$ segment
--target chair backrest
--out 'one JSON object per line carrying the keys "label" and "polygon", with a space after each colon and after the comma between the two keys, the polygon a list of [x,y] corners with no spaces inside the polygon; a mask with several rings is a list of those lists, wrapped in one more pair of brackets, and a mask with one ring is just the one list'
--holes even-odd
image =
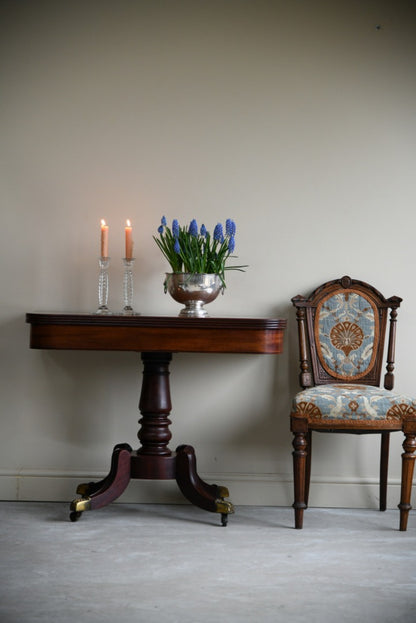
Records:
{"label": "chair backrest", "polygon": [[300,383],[303,388],[330,383],[355,383],[379,386],[383,361],[388,312],[390,308],[389,336],[387,352],[387,370],[384,380],[384,387],[392,390],[394,382],[394,367],[395,333],[397,311],[402,299],[395,296],[387,299],[377,290],[369,284],[345,276],[340,279],[330,281],[315,289],[308,298],[299,295],[291,299],[297,310],[300,356]]}

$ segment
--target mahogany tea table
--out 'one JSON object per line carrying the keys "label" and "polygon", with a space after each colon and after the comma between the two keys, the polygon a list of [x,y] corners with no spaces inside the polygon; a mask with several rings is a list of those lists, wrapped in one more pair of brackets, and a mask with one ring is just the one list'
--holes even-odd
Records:
{"label": "mahogany tea table", "polygon": [[190,445],[179,445],[174,453],[168,446],[171,436],[169,415],[172,409],[169,380],[169,367],[173,353],[210,353],[277,354],[282,352],[285,320],[264,318],[191,318],[136,315],[132,316],[58,313],[27,313],[26,320],[30,325],[30,347],[36,349],[115,351],[140,351],[143,364],[143,372],[139,408],[141,415],[138,437],[141,443],[139,450],[133,450],[128,443],[117,444],[113,449],[110,471],[102,481],[80,484],[77,489],[78,497],[70,504],[70,519],[75,522],[84,511],[98,509],[112,502],[122,494],[131,479],[175,479],[181,492],[191,503],[205,510],[221,514],[222,525],[227,525],[228,515],[234,511],[232,503],[224,499],[229,496],[228,488],[204,482],[197,473],[195,451]]}

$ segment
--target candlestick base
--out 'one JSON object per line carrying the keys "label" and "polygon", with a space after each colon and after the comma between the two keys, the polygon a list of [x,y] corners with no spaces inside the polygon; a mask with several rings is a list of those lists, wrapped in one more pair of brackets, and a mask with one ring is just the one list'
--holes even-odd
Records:
{"label": "candlestick base", "polygon": [[124,306],[122,312],[123,315],[139,315],[138,312],[134,311],[132,304],[133,294],[133,265],[136,258],[123,258],[124,269],[123,284],[123,298]]}
{"label": "candlestick base", "polygon": [[99,257],[99,268],[100,268],[98,284],[98,294],[99,306],[95,313],[103,315],[109,315],[112,313],[108,307],[108,299],[109,283],[108,270],[110,263],[110,257]]}

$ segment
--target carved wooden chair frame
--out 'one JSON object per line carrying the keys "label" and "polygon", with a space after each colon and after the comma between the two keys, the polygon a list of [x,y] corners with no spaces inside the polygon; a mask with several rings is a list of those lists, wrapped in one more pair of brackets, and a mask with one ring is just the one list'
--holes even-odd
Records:
{"label": "carved wooden chair frame", "polygon": [[[300,386],[305,389],[337,383],[342,393],[342,385],[353,384],[380,387],[381,375],[383,364],[386,329],[389,323],[386,372],[384,378],[384,390],[393,390],[394,380],[395,346],[397,310],[403,300],[395,295],[387,299],[377,290],[367,283],[345,276],[340,279],[330,281],[315,289],[308,298],[299,295],[291,299],[295,307],[298,327],[300,362]],[[406,530],[409,512],[416,445],[416,409],[410,406],[402,417],[391,419],[386,418],[367,426],[366,422],[345,418],[339,420],[315,419],[298,408],[293,409],[291,415],[291,430],[294,434],[293,445],[294,478],[295,500],[293,506],[295,510],[295,528],[303,528],[303,514],[308,504],[311,471],[312,431],[358,433],[381,433],[380,480],[380,510],[385,510],[387,501],[387,485],[390,432],[402,430],[405,436],[403,444],[400,513],[400,530]],[[321,352],[316,327],[317,310],[319,311],[324,301],[339,293],[346,297],[345,292],[354,292],[368,300],[374,311],[374,347],[370,363],[363,373],[351,379],[347,376],[343,376],[327,366]]]}

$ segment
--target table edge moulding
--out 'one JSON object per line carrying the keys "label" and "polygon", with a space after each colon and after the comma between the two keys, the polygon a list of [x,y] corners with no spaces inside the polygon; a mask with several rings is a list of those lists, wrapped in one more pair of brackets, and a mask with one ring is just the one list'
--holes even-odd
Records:
{"label": "table edge moulding", "polygon": [[117,444],[113,449],[110,471],[102,481],[81,484],[77,489],[78,497],[71,502],[70,517],[73,522],[86,510],[94,510],[109,504],[123,493],[131,479],[176,479],[179,488],[188,500],[202,509],[221,514],[222,525],[227,525],[228,515],[234,511],[232,503],[224,499],[229,496],[228,488],[206,483],[197,474],[195,451],[190,445],[179,445],[174,453],[168,446],[171,437],[169,416],[172,408],[169,381],[169,367],[174,352],[205,353],[277,354],[282,352],[286,320],[274,318],[240,318],[222,317],[194,318],[163,316],[138,316],[81,314],[75,313],[26,313],[26,322],[30,324],[30,347],[34,349],[68,350],[127,351],[141,352],[143,371],[139,408],[141,415],[138,437],[141,443],[139,450],[133,450],[128,443]]}

